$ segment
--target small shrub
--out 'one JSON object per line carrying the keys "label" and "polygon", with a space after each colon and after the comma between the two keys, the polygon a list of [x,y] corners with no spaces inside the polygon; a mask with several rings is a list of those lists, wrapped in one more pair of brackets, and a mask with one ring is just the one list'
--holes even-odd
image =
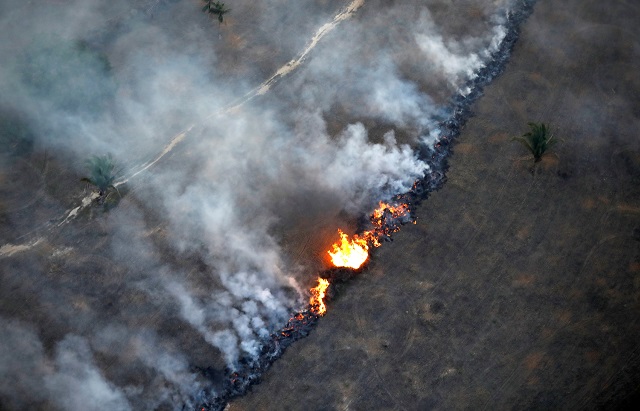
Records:
{"label": "small shrub", "polygon": [[217,15],[218,20],[220,24],[223,22],[223,16],[232,10],[225,7],[225,3],[218,1],[214,2],[211,0],[203,0],[205,4],[203,8],[203,12],[207,12],[211,14]]}
{"label": "small shrub", "polygon": [[90,177],[85,177],[80,180],[94,186],[95,186],[98,191],[97,203],[103,204],[111,190],[115,190],[120,196],[120,194],[114,184],[116,177],[115,164],[111,155],[105,155],[103,156],[93,156],[91,159],[87,160],[87,166],[90,172]]}
{"label": "small shrub", "polygon": [[518,141],[530,151],[534,158],[534,162],[539,162],[544,154],[556,143],[556,140],[552,134],[550,128],[543,123],[528,123],[531,130],[523,135],[522,137],[514,137],[511,141]]}

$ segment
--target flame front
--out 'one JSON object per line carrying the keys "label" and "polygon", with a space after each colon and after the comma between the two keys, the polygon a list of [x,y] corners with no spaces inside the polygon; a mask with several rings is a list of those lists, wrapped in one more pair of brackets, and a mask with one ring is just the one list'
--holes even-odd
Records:
{"label": "flame front", "polygon": [[372,219],[379,219],[384,216],[385,212],[389,212],[392,217],[396,218],[404,216],[409,213],[409,208],[408,204],[402,203],[395,206],[381,201],[380,200],[378,208],[374,210],[371,216]]}
{"label": "flame front", "polygon": [[332,249],[328,252],[335,267],[346,267],[354,269],[358,269],[367,261],[369,254],[369,245],[376,247],[381,246],[380,238],[388,236],[400,228],[396,225],[388,225],[389,219],[400,219],[408,215],[410,210],[408,205],[403,203],[397,205],[393,205],[383,202],[379,202],[378,208],[374,210],[370,217],[370,220],[374,227],[372,230],[365,231],[359,235],[355,234],[351,241],[347,235],[339,229],[340,242],[333,244]]}
{"label": "flame front", "polygon": [[357,269],[369,258],[367,240],[356,235],[353,240],[349,240],[349,236],[340,230],[338,230],[341,239],[339,243],[333,244],[332,249],[328,253],[331,257],[333,265],[337,267],[345,267]]}
{"label": "flame front", "polygon": [[311,289],[311,293],[310,302],[311,311],[316,314],[321,316],[326,313],[326,306],[324,300],[326,293],[326,291],[329,286],[329,280],[322,278],[318,278],[318,285]]}
{"label": "flame front", "polygon": [[[409,205],[402,203],[396,205],[380,202],[378,208],[371,214],[370,219],[373,229],[354,235],[352,239],[340,229],[338,229],[340,240],[332,245],[331,249],[328,253],[334,266],[358,269],[369,259],[369,246],[380,247],[382,238],[388,238],[390,234],[399,230],[399,224],[404,224],[410,212]],[[326,306],[324,300],[326,295],[326,291],[330,284],[328,280],[323,278],[318,278],[318,285],[311,289],[310,306],[313,313],[321,316],[326,313]]]}

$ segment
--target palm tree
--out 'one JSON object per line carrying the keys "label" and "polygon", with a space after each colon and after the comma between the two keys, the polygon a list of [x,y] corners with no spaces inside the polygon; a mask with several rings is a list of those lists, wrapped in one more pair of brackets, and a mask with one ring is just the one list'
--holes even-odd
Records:
{"label": "palm tree", "polygon": [[120,196],[120,193],[113,183],[115,180],[115,164],[111,155],[106,155],[102,156],[94,156],[86,162],[92,176],[82,178],[81,181],[88,183],[96,187],[98,191],[98,196],[97,201],[100,205],[104,202],[108,195],[109,190],[114,189]]}
{"label": "palm tree", "polygon": [[218,1],[214,2],[211,0],[202,0],[205,2],[205,6],[203,8],[203,12],[207,12],[211,14],[214,14],[218,16],[218,20],[220,24],[223,22],[223,18],[224,14],[226,14],[232,10],[225,7],[225,3]]}
{"label": "palm tree", "polygon": [[556,140],[552,134],[550,128],[543,123],[528,123],[531,130],[523,135],[522,137],[516,137],[512,138],[512,141],[518,141],[526,147],[532,154],[534,158],[534,162],[539,162],[547,150],[556,143]]}

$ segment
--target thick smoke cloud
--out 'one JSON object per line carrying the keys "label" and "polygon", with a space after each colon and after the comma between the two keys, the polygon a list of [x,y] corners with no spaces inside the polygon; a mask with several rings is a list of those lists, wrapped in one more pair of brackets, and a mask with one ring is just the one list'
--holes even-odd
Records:
{"label": "thick smoke cloud", "polygon": [[79,410],[86,409],[87,404],[95,403],[103,405],[107,409],[117,411],[125,411],[131,409],[123,392],[104,379],[101,373],[95,366],[91,350],[85,339],[78,336],[69,335],[56,345],[54,365],[56,372],[44,377],[44,388],[53,394],[54,403],[61,409],[72,410]]}
{"label": "thick smoke cloud", "polygon": [[0,392],[7,405],[17,409],[26,407],[32,401],[43,401],[46,397],[46,393],[41,390],[33,390],[33,386],[42,386],[44,375],[50,370],[50,365],[44,361],[44,351],[41,343],[36,333],[32,328],[17,322],[0,318],[0,330],[3,336],[3,346],[0,352]]}
{"label": "thick smoke cloud", "polygon": [[44,350],[36,333],[27,326],[0,318],[0,328],[4,341],[0,366],[1,393],[12,407],[19,408],[48,399],[59,409],[72,410],[85,410],[88,404],[101,404],[105,409],[121,411],[130,410],[131,408],[123,392],[105,379],[101,372],[96,368],[91,350],[86,340],[80,336],[68,335],[56,345],[53,359],[47,359],[44,354]]}
{"label": "thick smoke cloud", "polygon": [[[34,261],[19,255],[0,262],[8,268],[2,279],[20,289],[27,283],[33,307],[2,308],[0,322],[4,343],[0,351],[0,405],[15,409],[34,405],[63,409],[85,409],[92,403],[109,410],[176,408],[195,403],[201,393],[216,391],[207,380],[219,379],[225,368],[234,369],[241,358],[256,358],[264,339],[304,305],[308,286],[323,263],[324,247],[332,241],[339,224],[351,223],[381,200],[408,190],[428,167],[413,150],[419,144],[432,144],[438,136],[437,123],[448,116],[447,100],[489,57],[504,35],[500,23],[507,3],[467,2],[474,15],[451,19],[448,2],[365,2],[354,19],[345,21],[322,40],[298,70],[280,81],[268,94],[227,110],[298,53],[317,29],[350,2],[343,1],[271,2],[229,1],[233,10],[222,27],[200,12],[197,2],[58,0],[43,8],[15,0],[1,0],[0,29],[9,41],[0,46],[0,110],[24,117],[35,136],[34,147],[73,171],[75,179],[83,174],[83,160],[94,154],[112,153],[123,168],[122,177],[130,176],[140,165],[159,153],[176,133],[189,129],[184,141],[150,169],[129,181],[119,207],[71,222],[45,240]],[[62,209],[70,207],[68,195],[48,194],[47,201]],[[55,332],[48,327],[51,320],[62,325]]]}

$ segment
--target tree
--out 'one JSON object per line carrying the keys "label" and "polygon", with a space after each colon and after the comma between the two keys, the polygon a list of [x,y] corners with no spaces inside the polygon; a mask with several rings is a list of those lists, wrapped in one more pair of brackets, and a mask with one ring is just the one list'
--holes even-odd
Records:
{"label": "tree", "polygon": [[557,139],[554,138],[549,127],[543,123],[528,123],[531,130],[520,137],[516,137],[512,138],[512,141],[517,141],[524,145],[531,153],[534,158],[534,162],[539,162],[546,151],[555,144]]}
{"label": "tree", "polygon": [[214,14],[218,16],[218,20],[220,24],[223,22],[223,16],[232,10],[225,7],[225,3],[218,1],[214,2],[211,0],[202,0],[205,2],[205,6],[203,8],[203,12],[207,12],[210,14]]}
{"label": "tree", "polygon": [[118,190],[113,183],[114,183],[116,177],[115,164],[111,155],[106,155],[102,156],[94,156],[86,162],[92,176],[82,178],[81,181],[88,183],[96,187],[98,191],[98,195],[97,202],[102,205],[108,196],[110,190],[115,190],[120,197],[120,194]]}

